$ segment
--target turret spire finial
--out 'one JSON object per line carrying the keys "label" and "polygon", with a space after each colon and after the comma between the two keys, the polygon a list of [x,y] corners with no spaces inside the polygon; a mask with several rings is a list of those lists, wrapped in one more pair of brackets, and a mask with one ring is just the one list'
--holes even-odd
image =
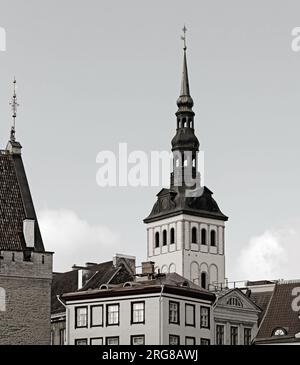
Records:
{"label": "turret spire finial", "polygon": [[9,104],[10,104],[12,112],[13,123],[11,128],[10,139],[11,141],[15,141],[15,120],[17,116],[17,109],[19,105],[17,101],[16,88],[16,79],[14,76],[13,87],[13,96]]}
{"label": "turret spire finial", "polygon": [[184,26],[182,30],[183,32],[183,36],[182,34],[181,39],[182,39],[184,43],[184,48],[182,49],[186,50],[187,49],[186,44],[186,35],[187,29],[185,25]]}

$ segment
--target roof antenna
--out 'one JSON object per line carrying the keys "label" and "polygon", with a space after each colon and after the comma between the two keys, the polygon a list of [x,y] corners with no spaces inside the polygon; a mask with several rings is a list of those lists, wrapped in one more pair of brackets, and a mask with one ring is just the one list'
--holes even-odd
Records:
{"label": "roof antenna", "polygon": [[13,87],[13,96],[9,104],[10,104],[12,112],[13,123],[11,129],[10,137],[10,141],[14,142],[15,140],[15,120],[17,116],[17,109],[19,105],[17,101],[16,90],[16,80],[14,76]]}

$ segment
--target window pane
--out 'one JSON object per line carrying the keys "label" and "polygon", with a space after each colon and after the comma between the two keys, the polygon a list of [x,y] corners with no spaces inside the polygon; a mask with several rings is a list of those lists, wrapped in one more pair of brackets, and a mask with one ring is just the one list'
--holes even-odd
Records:
{"label": "window pane", "polygon": [[108,305],[107,309],[108,313],[108,324],[118,324],[119,322],[119,306],[117,305]]}
{"label": "window pane", "polygon": [[77,319],[76,326],[79,327],[86,327],[87,325],[87,308],[85,307],[80,307],[75,309],[76,311],[76,321]]}
{"label": "window pane", "polygon": [[231,345],[237,345],[238,343],[238,328],[234,326],[232,326],[231,329]]}
{"label": "window pane", "polygon": [[169,338],[169,344],[172,345],[179,345],[179,336],[174,335],[170,335]]}
{"label": "window pane", "polygon": [[222,325],[217,325],[216,328],[216,344],[219,345],[223,345],[224,343],[224,326]]}
{"label": "window pane", "polygon": [[101,338],[91,338],[90,340],[90,344],[93,345],[103,345],[103,339]]}
{"label": "window pane", "polygon": [[133,303],[132,306],[132,311],[133,309],[132,316],[133,314],[132,322],[135,323],[143,323],[144,321],[144,303]]}
{"label": "window pane", "polygon": [[119,338],[117,337],[109,337],[111,338],[107,338],[107,345],[119,345]]}
{"label": "window pane", "polygon": [[132,339],[132,345],[143,345],[145,344],[144,337],[145,336],[133,336]]}
{"label": "window pane", "polygon": [[87,345],[87,339],[78,339],[76,340],[75,341],[75,345]]}
{"label": "window pane", "polygon": [[186,308],[186,325],[189,325],[194,326],[195,324],[195,317],[194,313],[195,307],[192,305],[186,305],[185,310]]}
{"label": "window pane", "polygon": [[200,343],[202,344],[200,345],[210,345],[210,339],[208,339],[202,338]]}
{"label": "window pane", "polygon": [[250,345],[251,343],[251,328],[245,328],[244,331],[244,344],[246,345]]}
{"label": "window pane", "polygon": [[186,337],[185,343],[187,344],[185,345],[195,345],[195,338],[191,337]]}
{"label": "window pane", "polygon": [[174,302],[169,302],[169,322],[172,323],[176,323],[176,325],[179,321],[179,304]]}
{"label": "window pane", "polygon": [[102,326],[103,324],[103,306],[92,306],[91,309],[91,325],[94,326]]}
{"label": "window pane", "polygon": [[200,310],[200,326],[204,328],[209,328],[209,308],[205,307],[201,307]]}

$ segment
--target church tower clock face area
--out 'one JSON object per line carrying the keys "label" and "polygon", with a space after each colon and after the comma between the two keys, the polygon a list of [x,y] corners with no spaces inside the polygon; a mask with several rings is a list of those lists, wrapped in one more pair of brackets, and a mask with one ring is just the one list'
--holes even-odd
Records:
{"label": "church tower clock face area", "polygon": [[217,203],[212,196],[213,192],[205,186],[201,186],[201,179],[197,164],[200,144],[195,134],[194,123],[193,100],[190,94],[188,74],[185,35],[186,28],[184,28],[184,47],[183,68],[180,95],[177,101],[178,109],[176,113],[176,132],[171,142],[173,157],[173,170],[170,177],[170,188],[161,190],[157,195],[157,199],[149,216],[143,220],[147,227],[147,259],[155,262],[156,270],[162,273],[170,273],[175,272],[181,275],[206,289],[213,289],[225,284],[225,222],[229,219],[220,210]]}

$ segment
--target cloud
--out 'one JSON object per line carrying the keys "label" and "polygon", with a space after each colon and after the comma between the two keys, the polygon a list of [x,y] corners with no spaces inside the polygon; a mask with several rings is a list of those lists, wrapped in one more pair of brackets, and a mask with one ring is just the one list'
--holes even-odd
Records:
{"label": "cloud", "polygon": [[300,278],[300,223],[298,219],[282,227],[266,230],[263,234],[256,236],[250,239],[246,247],[242,249],[237,258],[235,267],[232,271],[234,277],[233,280],[253,280],[274,279],[291,279]]}
{"label": "cloud", "polygon": [[94,225],[89,223],[78,216],[74,211],[65,209],[55,210],[50,210],[46,209],[39,212],[39,223],[45,247],[49,251],[54,251],[54,271],[65,271],[70,270],[73,264],[83,264],[86,262],[102,262],[107,260],[111,260],[113,255],[121,250],[120,237],[116,232],[112,232],[108,227],[98,224]]}

